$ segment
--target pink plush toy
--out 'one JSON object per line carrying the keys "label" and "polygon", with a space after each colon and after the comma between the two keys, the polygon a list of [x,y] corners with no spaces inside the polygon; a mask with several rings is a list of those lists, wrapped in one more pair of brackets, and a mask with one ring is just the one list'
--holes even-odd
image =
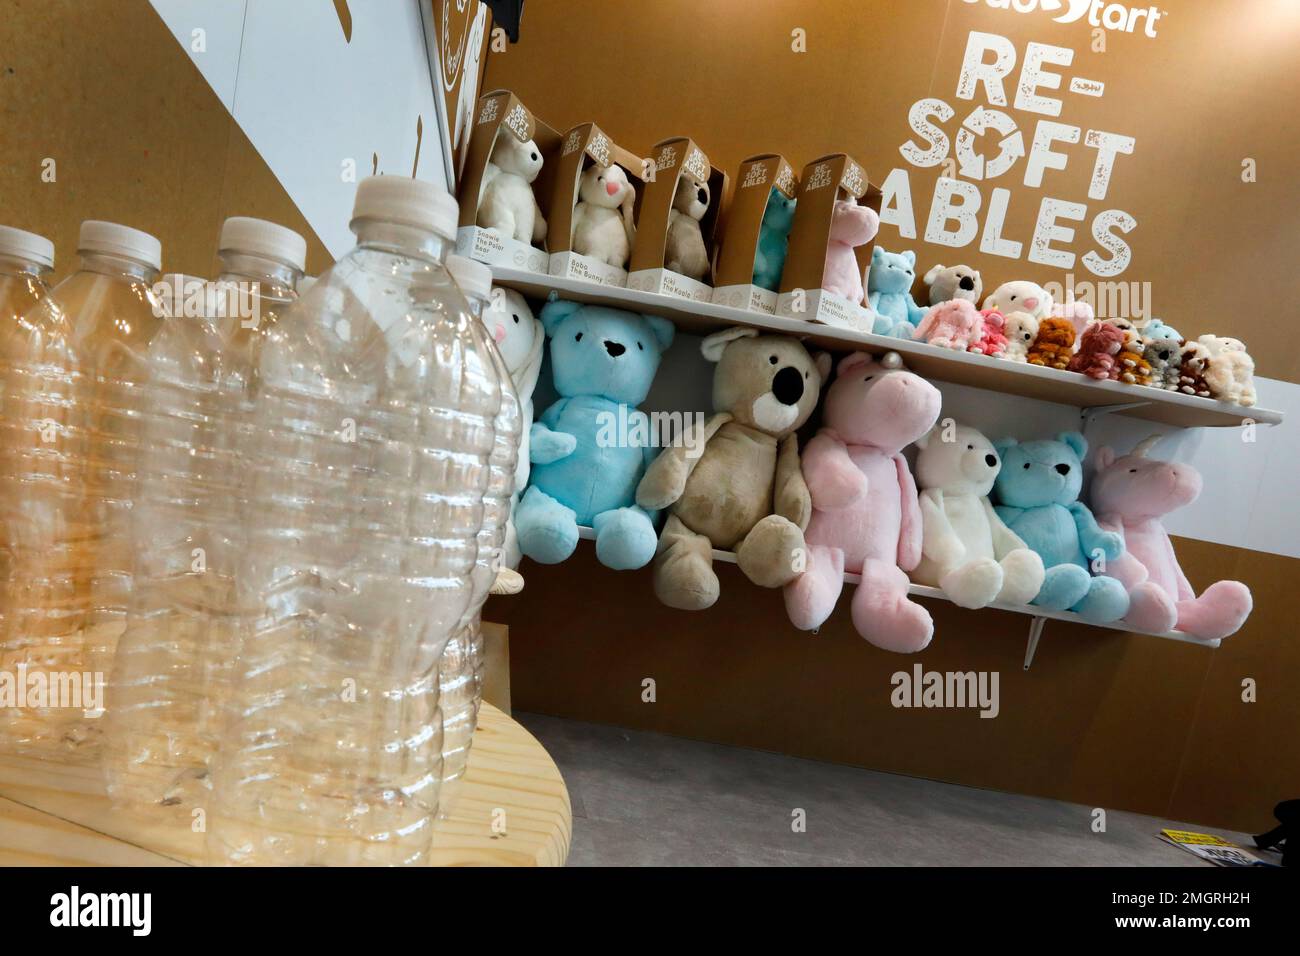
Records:
{"label": "pink plush toy", "polygon": [[969,346],[968,351],[993,357],[1000,357],[1006,352],[1008,341],[1005,331],[1005,316],[1000,312],[994,309],[981,310],[980,314],[983,324],[983,333],[981,338]]}
{"label": "pink plush toy", "polygon": [[853,304],[861,304],[864,298],[863,279],[864,271],[859,265],[853,249],[871,241],[879,230],[879,216],[874,210],[850,200],[837,200],[834,205],[823,277],[822,287],[843,297]]}
{"label": "pink plush toy", "polygon": [[871,643],[888,650],[907,653],[922,650],[933,636],[933,622],[927,610],[908,599],[908,574],[921,560],[922,528],[917,489],[902,449],[926,433],[937,420],[941,403],[940,392],[923,379],[903,369],[900,355],[890,351],[879,360],[859,351],[842,359],[823,403],[823,427],[803,451],[802,466],[814,510],[805,537],[808,553],[806,572],[785,588],[785,602],[791,621],[801,630],[817,629],[830,615],[842,590],[844,571],[859,573],[862,579],[852,599],[852,617],[856,630]]}
{"label": "pink plush toy", "polygon": [[1055,305],[1051,313],[1051,317],[1068,319],[1075,326],[1075,346],[1076,352],[1088,326],[1095,320],[1095,309],[1085,301],[1075,300],[1070,302]]}
{"label": "pink plush toy", "polygon": [[932,307],[921,321],[913,337],[938,347],[966,351],[983,338],[984,330],[984,319],[971,301],[963,299],[954,299]]}
{"label": "pink plush toy", "polygon": [[1214,582],[1197,597],[1182,571],[1160,517],[1197,499],[1202,488],[1202,478],[1191,466],[1147,458],[1159,435],[1142,441],[1129,455],[1117,458],[1112,448],[1100,448],[1097,457],[1099,470],[1091,485],[1091,504],[1101,528],[1123,534],[1126,552],[1108,567],[1106,574],[1121,581],[1130,592],[1130,610],[1123,621],[1137,629],[1161,633],[1175,629],[1201,639],[1221,639],[1238,631],[1254,607],[1251,592],[1243,583],[1229,580]]}

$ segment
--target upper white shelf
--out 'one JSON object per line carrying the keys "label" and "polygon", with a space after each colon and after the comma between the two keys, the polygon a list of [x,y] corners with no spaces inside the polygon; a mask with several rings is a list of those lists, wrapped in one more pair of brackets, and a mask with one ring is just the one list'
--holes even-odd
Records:
{"label": "upper white shelf", "polygon": [[713,304],[694,302],[673,296],[607,286],[494,265],[492,271],[499,284],[542,299],[554,292],[563,298],[658,315],[670,319],[679,328],[694,334],[705,334],[729,326],[740,325],[804,338],[824,348],[840,351],[859,350],[879,354],[892,350],[902,355],[910,369],[927,378],[1086,409],[1113,407],[1118,414],[1180,427],[1232,427],[1248,421],[1269,425],[1280,424],[1284,417],[1280,411],[1232,404],[1138,385],[1109,381],[1096,381],[1079,374],[934,347],[926,344]]}

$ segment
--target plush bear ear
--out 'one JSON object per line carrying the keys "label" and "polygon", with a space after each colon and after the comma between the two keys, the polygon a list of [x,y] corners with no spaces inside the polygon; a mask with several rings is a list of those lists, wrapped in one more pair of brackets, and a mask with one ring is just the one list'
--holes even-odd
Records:
{"label": "plush bear ear", "polygon": [[701,353],[707,361],[715,363],[719,362],[726,347],[733,341],[740,338],[758,336],[757,329],[746,327],[732,327],[712,334],[704,338],[701,343]]}
{"label": "plush bear ear", "polygon": [[830,354],[826,352],[820,351],[813,354],[813,360],[821,381],[824,385],[830,375],[832,364],[832,358]]}
{"label": "plush bear ear", "polygon": [[1096,458],[1096,463],[1099,470],[1108,468],[1115,462],[1116,458],[1114,450],[1108,446],[1104,446],[1097,451]]}
{"label": "plush bear ear", "polygon": [[928,285],[933,285],[943,271],[945,267],[941,265],[937,264],[924,274],[923,281]]}
{"label": "plush bear ear", "polygon": [[1087,456],[1088,444],[1086,439],[1081,433],[1074,431],[1060,433],[1057,437],[1057,440],[1069,446],[1081,461]]}
{"label": "plush bear ear", "polygon": [[916,261],[916,256],[914,251],[909,250],[902,253],[902,257],[907,261],[909,265],[914,266]]}
{"label": "plush bear ear", "polygon": [[842,377],[856,368],[860,367],[864,367],[872,360],[873,356],[868,353],[859,351],[851,353],[842,359],[841,359],[836,368],[837,377]]}
{"label": "plush bear ear", "polygon": [[880,246],[874,246],[872,252],[872,261],[875,262],[883,261],[886,254],[885,250]]}
{"label": "plush bear ear", "polygon": [[1018,439],[1011,437],[1006,437],[997,439],[992,442],[994,448],[1000,458],[1004,458],[1007,451],[1019,444]]}
{"label": "plush bear ear", "polygon": [[644,315],[643,317],[649,325],[658,343],[661,352],[666,351],[673,341],[675,333],[675,327],[671,321],[660,316]]}
{"label": "plush bear ear", "polygon": [[553,336],[555,330],[559,324],[582,308],[583,303],[559,299],[555,299],[547,302],[542,309],[539,317],[543,324],[547,336]]}

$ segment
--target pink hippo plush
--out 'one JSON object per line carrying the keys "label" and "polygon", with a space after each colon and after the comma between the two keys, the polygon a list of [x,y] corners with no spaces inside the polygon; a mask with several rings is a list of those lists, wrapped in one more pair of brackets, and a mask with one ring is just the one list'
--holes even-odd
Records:
{"label": "pink hippo plush", "polygon": [[874,210],[850,200],[837,200],[834,206],[825,263],[822,286],[826,290],[838,294],[853,304],[861,304],[864,297],[862,268],[858,263],[854,249],[871,241],[879,230],[879,216]]}
{"label": "pink hippo plush", "polygon": [[803,452],[802,467],[814,510],[804,539],[808,548],[806,571],[784,589],[787,610],[793,624],[801,630],[817,629],[830,615],[842,590],[844,572],[860,573],[862,579],[852,599],[852,617],[856,630],[871,643],[888,650],[905,653],[923,650],[933,635],[933,622],[927,610],[908,599],[908,572],[916,567],[922,554],[922,525],[917,489],[902,450],[932,428],[940,412],[941,393],[922,378],[905,370],[898,354],[890,351],[879,360],[859,351],[842,359],[823,403],[823,426]]}
{"label": "pink hippo plush", "polygon": [[1148,455],[1159,435],[1142,441],[1130,454],[1119,458],[1110,447],[1098,450],[1098,472],[1091,485],[1091,502],[1100,527],[1123,534],[1127,551],[1109,566],[1106,574],[1121,581],[1130,593],[1130,609],[1123,621],[1137,629],[1161,633],[1174,629],[1204,640],[1221,639],[1238,631],[1254,607],[1251,592],[1243,583],[1227,580],[1213,583],[1197,597],[1181,569],[1169,537],[1160,519],[1164,514],[1195,501],[1203,487],[1200,474],[1188,465],[1150,459]]}
{"label": "pink hippo plush", "polygon": [[938,347],[966,351],[981,340],[984,334],[984,319],[973,303],[964,299],[954,299],[932,307],[921,321],[913,338]]}

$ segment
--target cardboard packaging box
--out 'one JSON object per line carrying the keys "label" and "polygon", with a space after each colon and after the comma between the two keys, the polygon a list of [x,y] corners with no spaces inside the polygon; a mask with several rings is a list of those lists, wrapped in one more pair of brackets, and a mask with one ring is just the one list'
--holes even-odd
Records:
{"label": "cardboard packaging box", "polygon": [[499,136],[514,136],[521,144],[532,140],[542,155],[543,165],[532,185],[532,192],[548,222],[555,170],[561,146],[561,136],[535,117],[512,92],[498,89],[479,98],[475,113],[475,123],[458,192],[460,215],[456,249],[458,254],[492,265],[501,265],[545,273],[550,262],[546,250],[477,224],[479,204],[482,196],[484,178],[493,149]]}
{"label": "cardboard packaging box", "polygon": [[680,177],[685,174],[701,184],[708,192],[708,207],[699,224],[710,266],[714,259],[714,235],[727,183],[727,175],[712,165],[707,156],[690,138],[677,136],[654,145],[654,165],[649,169],[637,221],[637,233],[627,279],[627,288],[676,296],[701,302],[711,302],[712,288],[709,282],[694,279],[667,268],[665,258],[671,215]]}
{"label": "cardboard packaging box", "polygon": [[[812,161],[804,168],[797,196],[797,205],[775,314],[870,333],[874,323],[874,312],[864,303],[850,303],[843,297],[822,288],[824,270],[834,204],[837,199],[852,200],[880,212],[883,197],[879,188],[871,184],[862,166],[845,153],[835,153]],[[859,266],[865,272],[875,240],[856,249]]]}
{"label": "cardboard packaging box", "polygon": [[773,188],[789,199],[795,199],[799,183],[790,162],[778,154],[761,154],[742,161],[738,171],[733,192],[722,227],[712,302],[719,304],[775,315],[778,293],[753,284],[754,262],[765,214]]}
{"label": "cardboard packaging box", "polygon": [[556,166],[548,225],[549,271],[551,275],[622,287],[626,284],[627,269],[572,251],[575,215],[583,173],[594,164],[601,167],[619,166],[634,189],[633,216],[641,204],[645,184],[641,173],[649,162],[617,145],[593,123],[585,123],[573,128],[565,135]]}

